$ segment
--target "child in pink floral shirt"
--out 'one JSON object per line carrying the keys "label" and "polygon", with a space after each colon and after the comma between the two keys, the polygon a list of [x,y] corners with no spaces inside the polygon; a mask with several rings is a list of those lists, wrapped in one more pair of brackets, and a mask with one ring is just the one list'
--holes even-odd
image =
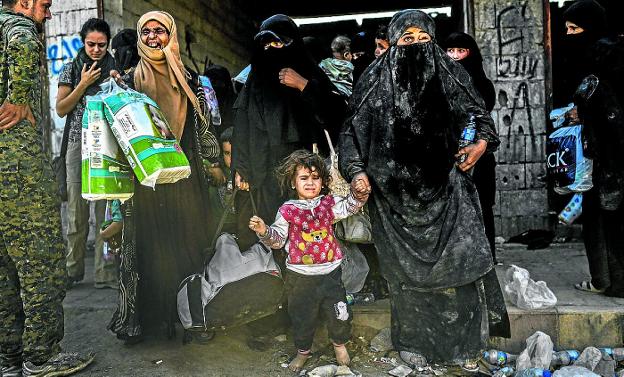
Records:
{"label": "child in pink floral shirt", "polygon": [[331,177],[321,157],[308,151],[299,150],[292,153],[277,170],[278,179],[283,190],[289,190],[297,199],[287,201],[280,208],[273,224],[269,227],[257,216],[251,217],[249,226],[267,246],[276,249],[284,247],[288,254],[286,284],[288,295],[288,310],[294,330],[295,344],[299,352],[288,367],[294,371],[299,371],[303,366],[309,357],[315,330],[322,312],[326,315],[329,335],[333,343],[338,363],[342,365],[348,365],[350,360],[345,344],[351,336],[351,311],[345,301],[345,290],[342,284],[340,264],[344,256],[335,238],[332,225],[336,222],[357,213],[368,199],[370,189],[365,182],[357,180],[353,182],[350,194],[346,197],[326,195]]}

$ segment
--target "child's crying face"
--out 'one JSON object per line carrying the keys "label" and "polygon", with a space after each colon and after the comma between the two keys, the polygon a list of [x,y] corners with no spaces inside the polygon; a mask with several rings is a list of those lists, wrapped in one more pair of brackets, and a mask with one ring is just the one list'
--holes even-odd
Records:
{"label": "child's crying face", "polygon": [[293,183],[299,199],[304,200],[314,199],[319,196],[323,185],[322,180],[315,168],[309,169],[303,166],[298,166],[296,171],[295,178]]}

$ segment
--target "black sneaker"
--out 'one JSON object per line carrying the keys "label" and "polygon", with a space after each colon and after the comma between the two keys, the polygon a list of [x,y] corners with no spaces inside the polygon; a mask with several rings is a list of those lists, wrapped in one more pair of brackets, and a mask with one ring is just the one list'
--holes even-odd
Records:
{"label": "black sneaker", "polygon": [[67,353],[63,352],[52,358],[43,364],[37,366],[30,362],[25,362],[23,365],[23,370],[22,372],[24,377],[43,377],[66,376],[73,374],[86,368],[94,359],[94,354],[91,353],[85,356],[82,356],[76,353]]}
{"label": "black sneaker", "polygon": [[0,369],[0,376],[3,377],[22,377],[22,368],[21,363],[20,365],[4,366],[3,365]]}

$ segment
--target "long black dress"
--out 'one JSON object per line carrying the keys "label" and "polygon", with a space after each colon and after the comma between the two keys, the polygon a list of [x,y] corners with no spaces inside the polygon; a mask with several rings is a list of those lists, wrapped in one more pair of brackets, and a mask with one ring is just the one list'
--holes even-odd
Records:
{"label": "long black dress", "polygon": [[[327,129],[336,139],[346,111],[346,103],[324,73],[306,51],[296,25],[287,15],[274,15],[263,22],[256,38],[249,77],[234,106],[234,130],[232,146],[232,166],[250,185],[258,207],[258,215],[264,219],[274,219],[278,209],[287,199],[280,191],[275,175],[275,169],[284,158],[297,149],[312,149],[313,143],[317,143],[321,152],[329,151],[322,129]],[[252,214],[248,196],[237,195],[237,211],[239,215],[239,243],[243,249],[258,241],[256,234],[248,229],[248,221]],[[279,82],[278,74],[282,68],[290,68],[309,81],[303,91],[287,87]],[[275,38],[274,35],[290,43],[282,48],[264,48],[264,38]]]}
{"label": "long black dress", "polygon": [[406,10],[395,15],[389,26],[391,48],[368,69],[356,86],[351,104],[352,114],[345,124],[340,143],[340,168],[346,178],[351,179],[360,172],[366,172],[373,188],[369,209],[382,272],[389,283],[391,296],[392,340],[396,350],[418,353],[435,362],[456,362],[475,357],[485,348],[488,332],[509,337],[509,325],[500,287],[492,269],[493,263],[484,229],[477,193],[471,177],[455,168],[454,155],[458,149],[457,141],[470,112],[477,118],[477,138],[486,140],[491,151],[498,146],[498,140],[493,128],[493,121],[472,87],[465,71],[433,42],[396,47],[397,38],[410,26],[418,26],[435,38],[433,20],[422,11]]}
{"label": "long black dress", "polygon": [[[486,235],[488,239],[494,261],[496,264],[495,227],[493,208],[495,204],[496,184],[496,160],[493,152],[488,152],[483,155],[475,165],[473,172],[473,179],[477,188],[482,211]],[[495,89],[493,84],[487,77],[483,68],[483,59],[476,41],[468,34],[461,32],[451,33],[443,45],[444,49],[453,48],[464,48],[469,49],[469,55],[465,58],[458,61],[469,74],[472,80],[474,87],[484,101],[486,110],[491,112],[495,105]]]}
{"label": "long black dress", "polygon": [[[119,306],[108,327],[121,338],[147,334],[163,334],[172,335],[173,325],[178,322],[176,306],[176,296],[179,284],[185,277],[198,271],[206,258],[205,251],[209,246],[215,220],[208,213],[208,188],[202,160],[217,161],[219,153],[218,145],[212,131],[201,125],[189,101],[186,122],[180,145],[189,161],[191,169],[190,177],[172,184],[157,185],[154,189],[136,184],[134,197],[124,207],[124,225],[120,269],[120,287]],[[205,103],[197,87],[197,77],[194,73],[189,83],[200,99],[200,103]],[[123,78],[132,87],[135,72],[131,72]]]}

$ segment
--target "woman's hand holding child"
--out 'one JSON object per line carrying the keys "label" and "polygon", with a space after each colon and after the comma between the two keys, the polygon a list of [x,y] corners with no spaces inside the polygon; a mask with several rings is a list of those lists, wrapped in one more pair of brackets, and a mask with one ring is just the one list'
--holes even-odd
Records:
{"label": "woman's hand holding child", "polygon": [[372,190],[367,175],[364,173],[360,173],[354,177],[351,184],[352,186],[353,193],[355,197],[358,201],[363,202],[367,201],[368,197]]}

